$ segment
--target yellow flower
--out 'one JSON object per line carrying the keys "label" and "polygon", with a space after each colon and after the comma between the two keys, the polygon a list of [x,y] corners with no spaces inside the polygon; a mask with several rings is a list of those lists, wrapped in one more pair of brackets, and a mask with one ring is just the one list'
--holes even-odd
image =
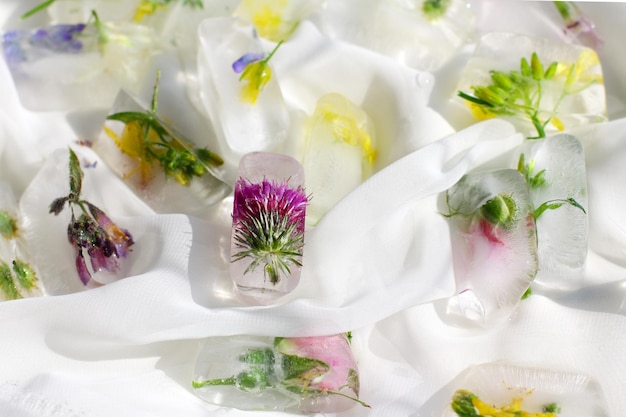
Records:
{"label": "yellow flower", "polygon": [[142,21],[144,17],[154,14],[157,10],[163,10],[167,8],[167,5],[158,5],[148,0],[142,0],[137,9],[133,18],[133,21],[137,23]]}
{"label": "yellow flower", "polygon": [[[140,174],[140,179],[142,186],[146,186],[154,176],[154,162],[149,158],[144,139],[144,129],[138,121],[132,121],[125,124],[121,137],[108,127],[104,127],[105,132],[114,142],[121,152],[136,162],[136,166],[128,172],[124,174],[125,179],[136,174]],[[148,134],[148,140],[152,142],[159,142],[158,134],[153,129],[149,129]]]}
{"label": "yellow flower", "polygon": [[376,158],[376,150],[373,148],[371,136],[357,125],[355,118],[339,114],[335,112],[328,106],[322,109],[322,118],[324,122],[329,124],[335,138],[344,143],[354,146],[358,146],[361,148],[364,162],[367,166],[367,171],[370,170]]}
{"label": "yellow flower", "polygon": [[247,18],[252,22],[260,36],[275,42],[288,38],[295,28],[298,22],[290,22],[285,19],[285,14],[288,4],[288,0],[243,0],[235,14]]}
{"label": "yellow flower", "polygon": [[257,99],[260,92],[270,80],[273,72],[265,60],[263,61],[259,61],[249,64],[243,71],[240,77],[240,81],[244,81],[245,83],[241,90],[241,96],[244,101],[250,104],[256,104]]}

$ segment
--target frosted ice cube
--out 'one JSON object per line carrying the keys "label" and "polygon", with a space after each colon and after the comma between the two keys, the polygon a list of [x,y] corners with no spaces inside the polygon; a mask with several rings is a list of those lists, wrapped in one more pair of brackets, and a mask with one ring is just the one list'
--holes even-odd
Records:
{"label": "frosted ice cube", "polygon": [[307,197],[304,191],[304,172],[299,162],[286,155],[262,152],[255,152],[245,155],[241,160],[239,166],[239,178],[235,186],[232,219],[230,274],[234,282],[239,297],[247,302],[257,304],[268,304],[293,290],[299,284],[303,249]]}
{"label": "frosted ice cube", "polygon": [[[531,99],[540,98],[538,117],[542,123],[549,122],[545,128],[547,134],[556,133],[564,129],[586,124],[606,121],[606,102],[601,65],[597,54],[593,49],[545,38],[537,38],[519,34],[495,32],[486,34],[482,37],[466,66],[458,83],[457,90],[473,95],[472,86],[487,86],[493,83],[490,71],[501,71],[507,73],[514,71],[520,72],[520,62],[523,57],[530,63],[532,53],[536,53],[545,71],[552,62],[559,62],[553,78],[541,80],[541,92],[533,87],[530,93]],[[520,131],[530,137],[536,137],[538,133],[525,112],[520,111],[516,116],[503,116],[516,125]],[[455,95],[454,102],[463,108],[464,113],[471,113],[478,119],[493,117],[493,113],[483,111],[470,102]],[[519,98],[517,104],[528,105]]]}
{"label": "frosted ice cube", "polygon": [[[586,260],[588,239],[587,192],[585,159],[583,147],[576,137],[566,134],[560,134],[543,139],[527,141],[523,147],[522,155],[528,179],[531,202],[535,210],[545,203],[562,204],[560,207],[544,211],[536,220],[539,258],[539,270],[535,281],[541,284],[561,288],[571,287],[577,283]],[[571,198],[584,209],[567,202]]]}
{"label": "frosted ice cube", "polygon": [[308,121],[302,160],[305,173],[307,190],[312,196],[307,219],[308,224],[315,224],[330,208],[372,174],[372,166],[376,157],[375,129],[368,115],[360,108],[345,97],[336,92],[322,96],[318,101],[314,112]]}
{"label": "frosted ice cube", "polygon": [[[242,95],[247,85],[246,80],[240,80],[241,75],[233,70],[233,63],[246,54],[251,53],[263,54],[269,52],[264,49],[251,23],[242,18],[218,17],[204,20],[199,26],[200,46],[198,60],[198,71],[201,100],[217,131],[218,136],[224,144],[224,148],[239,155],[255,151],[274,151],[286,139],[289,126],[289,115],[274,73],[260,92],[255,103],[247,102]],[[271,72],[271,60],[267,68]]]}
{"label": "frosted ice cube", "polygon": [[[156,212],[192,214],[203,218],[207,213],[207,208],[217,203],[230,193],[232,188],[221,179],[222,174],[217,166],[203,164],[205,171],[202,175],[193,177],[190,181],[184,183],[177,180],[175,176],[166,176],[163,167],[150,155],[143,144],[144,139],[133,134],[129,124],[113,120],[107,120],[100,135],[92,147],[111,169],[115,173],[141,198]],[[133,112],[146,113],[146,107],[139,103],[125,91],[121,91],[116,99],[110,114],[121,112]],[[169,133],[178,139],[170,139],[170,145],[176,148],[185,147],[193,154],[199,148],[163,120],[158,120],[162,127]],[[150,140],[157,140],[155,136],[150,136]],[[143,134],[136,130],[135,134]],[[156,147],[160,149],[167,149],[164,147]]]}
{"label": "frosted ice cube", "polygon": [[449,60],[474,32],[475,16],[465,0],[453,0],[446,2],[403,0],[353,0],[328,2],[320,14],[321,30],[328,36],[366,47],[389,56],[409,66],[420,70],[435,71]]}
{"label": "frosted ice cube", "polygon": [[467,174],[446,193],[450,226],[452,253],[457,295],[449,299],[449,313],[459,315],[479,324],[488,325],[509,317],[534,278],[537,271],[537,252],[535,226],[527,186],[522,174],[515,170],[505,169],[491,172]]}
{"label": "frosted ice cube", "polygon": [[93,24],[67,24],[53,25],[31,30],[9,30],[3,34],[3,51],[23,106],[33,110],[63,110],[110,107],[121,87],[136,93],[142,88],[145,72],[149,68],[155,45],[153,32],[148,28],[128,22],[114,23],[103,22],[99,27]]}
{"label": "frosted ice cube", "polygon": [[215,337],[208,339],[195,364],[193,386],[197,395],[212,404],[246,410],[273,410],[297,413],[334,413],[347,410],[359,402],[359,376],[355,358],[345,334],[317,337],[295,337],[291,338],[252,336]]}
{"label": "frosted ice cube", "polygon": [[[581,416],[600,417],[608,417],[608,407],[603,390],[598,381],[588,375],[566,371],[521,366],[504,362],[491,362],[472,366],[465,370],[447,386],[436,401],[430,401],[418,414],[448,417],[458,417],[451,407],[455,393],[461,390],[474,394],[478,399],[489,406],[503,409],[515,404],[506,414],[515,415],[514,409],[523,410],[529,413],[543,413],[544,407],[556,404],[560,410],[557,414],[560,417],[577,417]],[[482,414],[487,414],[484,410]]]}
{"label": "frosted ice cube", "polygon": [[275,42],[288,39],[299,23],[309,15],[323,3],[323,0],[242,0],[233,15],[247,19],[253,23],[260,36]]}

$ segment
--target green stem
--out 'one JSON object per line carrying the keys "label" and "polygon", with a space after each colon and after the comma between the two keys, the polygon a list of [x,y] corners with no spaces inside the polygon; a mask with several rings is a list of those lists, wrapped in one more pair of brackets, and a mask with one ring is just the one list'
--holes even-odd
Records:
{"label": "green stem", "polygon": [[195,389],[200,388],[208,386],[236,386],[236,377],[230,377],[228,378],[216,379],[201,381],[193,381],[191,386]]}
{"label": "green stem", "polygon": [[160,68],[158,71],[157,69],[155,83],[153,88],[153,92],[151,104],[151,111],[153,115],[157,115],[158,103],[159,86],[161,74]]}
{"label": "green stem", "polygon": [[266,63],[272,58],[272,57],[278,49],[284,42],[284,40],[282,40],[278,42],[278,43],[275,47],[266,58],[261,62]]}

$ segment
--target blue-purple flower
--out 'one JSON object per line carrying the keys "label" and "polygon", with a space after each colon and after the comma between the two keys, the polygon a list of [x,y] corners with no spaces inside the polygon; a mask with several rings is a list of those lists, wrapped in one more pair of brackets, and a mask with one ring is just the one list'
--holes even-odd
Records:
{"label": "blue-purple flower", "polygon": [[[132,236],[127,230],[119,228],[101,209],[87,201],[80,199],[82,184],[83,173],[77,157],[70,148],[70,193],[66,196],[55,199],[50,205],[49,212],[58,215],[64,208],[67,202],[72,213],[71,221],[67,230],[67,236],[70,243],[76,250],[76,258],[75,262],[78,275],[82,283],[87,285],[92,277],[92,273],[104,270],[114,273],[120,268],[118,262],[120,258],[125,258],[134,242]],[[75,206],[82,212],[77,218],[75,214]],[[85,254],[90,258],[91,269],[87,265]]]}
{"label": "blue-purple flower", "polygon": [[232,66],[234,73],[241,74],[239,80],[244,82],[241,92],[241,96],[243,100],[251,104],[255,104],[260,93],[271,79],[272,75],[272,70],[269,65],[269,61],[282,44],[281,40],[269,54],[254,52],[246,53],[233,62]]}
{"label": "blue-purple flower", "polygon": [[253,260],[245,272],[250,272],[261,266],[272,284],[278,284],[282,274],[288,274],[292,265],[300,266],[304,242],[305,215],[308,198],[302,187],[291,188],[287,181],[278,182],[265,179],[258,183],[253,183],[241,177],[235,184],[233,214],[234,242],[239,251],[232,255],[233,263],[249,257]]}
{"label": "blue-purple flower", "polygon": [[83,49],[83,41],[80,39],[87,25],[82,24],[65,24],[53,25],[33,30],[10,30],[4,33],[3,38],[3,48],[4,54],[8,63],[11,68],[22,62],[28,60],[28,56],[29,50],[38,50],[59,53],[80,53]]}

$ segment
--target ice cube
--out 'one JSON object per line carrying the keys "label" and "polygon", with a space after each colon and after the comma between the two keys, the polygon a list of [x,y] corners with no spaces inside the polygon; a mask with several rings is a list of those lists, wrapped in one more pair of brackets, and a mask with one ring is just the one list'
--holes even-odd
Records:
{"label": "ice cube", "polygon": [[25,107],[34,110],[66,110],[110,107],[121,87],[133,92],[140,91],[155,48],[153,32],[148,28],[128,22],[112,23],[103,22],[99,27],[92,23],[65,24],[53,25],[31,30],[9,30],[3,34],[3,51],[21,101]]}
{"label": "ice cube", "polygon": [[238,74],[233,68],[233,64],[247,54],[263,54],[267,53],[259,39],[254,28],[250,22],[242,18],[224,17],[205,19],[199,26],[200,46],[198,60],[198,71],[201,100],[217,131],[217,135],[224,144],[224,148],[240,156],[246,153],[256,151],[274,151],[286,139],[289,126],[289,114],[275,76],[271,74],[271,60],[265,70],[265,77],[270,76],[267,84],[261,87],[252,85],[252,91],[256,88],[259,95],[249,102],[244,94],[250,85],[246,79],[239,79],[246,73]]}
{"label": "ice cube", "polygon": [[46,8],[53,24],[82,23],[89,21],[92,17],[92,12],[96,11],[101,21],[131,21],[142,0],[126,0],[122,1],[100,0],[55,0]]}
{"label": "ice cube", "polygon": [[[141,198],[155,211],[163,213],[184,213],[204,217],[207,213],[207,209],[220,201],[233,189],[221,179],[222,174],[217,165],[203,162],[198,156],[198,151],[207,148],[200,148],[163,120],[159,119],[157,115],[151,115],[166,133],[161,139],[151,128],[146,141],[142,128],[136,122],[128,123],[116,120],[107,120],[100,135],[92,147],[109,167],[115,173]],[[165,167],[155,158],[156,154],[162,155],[169,148],[179,150],[186,149],[185,157],[195,159],[196,167],[203,166],[201,173],[196,172],[192,175],[178,176],[179,170],[168,168],[169,175],[166,175]],[[111,114],[123,112],[135,112],[145,115],[149,113],[146,107],[138,102],[125,91],[121,91],[112,106]],[[171,163],[177,162],[172,158]]]}
{"label": "ice cube", "polygon": [[212,404],[246,410],[273,410],[297,413],[334,413],[344,411],[361,402],[358,398],[359,392],[359,375],[357,365],[348,340],[345,334],[316,337],[288,337],[238,336],[209,338],[199,355],[195,365],[193,386],[197,395]]}
{"label": "ice cube", "polygon": [[463,317],[480,325],[487,325],[508,319],[537,273],[537,251],[535,225],[526,181],[519,171],[508,169],[495,171],[467,174],[446,193],[456,289],[457,294],[449,300],[449,313]]}
{"label": "ice cube", "polygon": [[330,37],[356,44],[376,51],[389,56],[413,68],[426,71],[435,71],[445,64],[467,40],[473,34],[475,17],[466,0],[452,0],[447,2],[394,0],[351,0],[338,2],[328,2],[321,15],[321,30]]}
{"label": "ice cube", "polygon": [[330,208],[372,174],[372,168],[376,155],[375,129],[368,115],[361,109],[344,96],[337,93],[331,93],[321,97],[318,101],[314,113],[308,120],[303,157],[303,165],[306,176],[306,188],[312,197],[308,212],[307,222],[314,225]]}
{"label": "ice cube", "polygon": [[268,304],[293,290],[299,283],[303,249],[307,196],[304,191],[304,172],[299,162],[286,155],[262,152],[255,152],[245,155],[241,160],[239,166],[239,178],[235,186],[234,194],[230,273],[233,280],[239,297],[246,302],[256,304]]}
{"label": "ice cube", "polygon": [[[516,125],[520,131],[530,137],[538,136],[537,128],[531,122],[529,116],[537,110],[538,122],[544,125],[545,134],[557,133],[565,129],[606,120],[606,101],[601,66],[597,53],[592,49],[546,38],[537,38],[519,34],[493,32],[483,36],[463,71],[457,87],[458,91],[475,96],[474,87],[486,87],[492,85],[505,90],[509,87],[493,81],[491,71],[500,71],[508,75],[512,71],[522,74],[520,61],[524,59],[530,64],[532,54],[536,53],[542,68],[541,88],[536,87],[535,75],[524,76],[524,83],[529,89],[526,94],[516,93],[509,97],[518,97],[510,101],[519,106],[514,109],[514,115],[505,115],[497,111],[478,107],[473,103],[455,95],[453,102],[461,106],[463,115],[472,113],[475,118],[483,119],[495,116],[505,117]],[[551,76],[545,77],[549,66],[554,62],[558,63],[555,73]],[[504,94],[499,94],[500,98],[509,96]],[[522,109],[529,106],[529,110]]]}
{"label": "ice cube", "polygon": [[568,134],[560,134],[537,140],[526,141],[522,153],[523,157],[521,169],[526,172],[532,206],[536,211],[543,205],[552,204],[554,208],[543,211],[536,219],[538,241],[539,269],[535,282],[557,288],[570,288],[579,282],[586,259],[588,242],[587,189],[585,159],[583,147],[577,138]]}

